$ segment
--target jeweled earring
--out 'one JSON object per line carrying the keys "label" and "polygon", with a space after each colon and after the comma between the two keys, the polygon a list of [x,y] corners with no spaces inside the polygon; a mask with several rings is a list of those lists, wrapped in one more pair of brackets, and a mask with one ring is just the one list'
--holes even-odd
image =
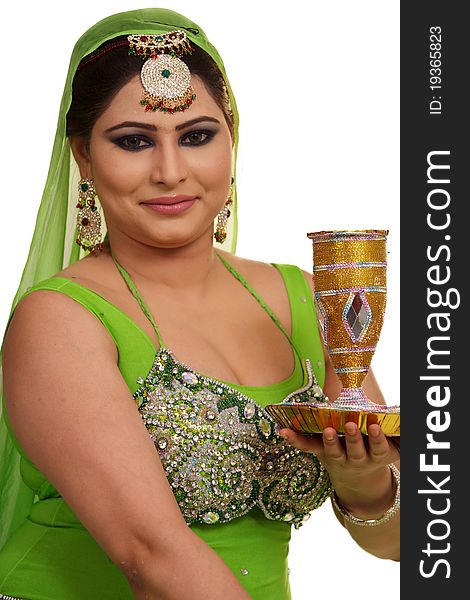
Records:
{"label": "jeweled earring", "polygon": [[216,229],[214,233],[214,237],[217,242],[222,243],[226,240],[227,234],[227,222],[230,215],[230,207],[233,202],[232,193],[233,195],[233,190],[234,178],[232,177],[230,186],[229,190],[229,194],[227,199],[222,210],[218,213],[218,217]]}
{"label": "jeweled earring", "polygon": [[93,180],[85,177],[79,180],[79,201],[76,206],[79,210],[77,216],[77,236],[76,243],[80,245],[83,250],[93,253],[97,249],[102,252],[101,231],[101,216],[95,203],[96,193]]}

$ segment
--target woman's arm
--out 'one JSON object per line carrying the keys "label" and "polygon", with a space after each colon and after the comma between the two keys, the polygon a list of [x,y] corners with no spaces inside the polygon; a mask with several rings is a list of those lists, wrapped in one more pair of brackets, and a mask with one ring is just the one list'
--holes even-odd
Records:
{"label": "woman's arm", "polygon": [[[393,505],[395,496],[396,484],[388,464],[392,462],[399,468],[400,463],[396,445],[385,436],[378,425],[369,427],[368,450],[364,443],[364,438],[355,424],[351,423],[346,427],[351,431],[345,435],[345,445],[333,432],[328,432],[334,439],[328,440],[330,454],[335,453],[334,460],[342,461],[341,469],[342,475],[338,475],[336,481],[332,483],[341,506],[354,515],[364,520],[377,518]],[[357,543],[365,550],[381,558],[400,560],[400,523],[399,512],[387,522],[381,525],[369,526],[357,526],[346,520],[333,506],[337,519],[343,524]],[[363,385],[367,397],[378,404],[386,404],[373,372],[369,370]],[[333,400],[336,396],[331,392],[341,391],[341,385],[329,357],[325,351],[325,361],[329,383],[338,380],[334,388],[326,381],[325,392]],[[346,458],[343,454],[345,450],[350,464],[349,469],[345,462]],[[371,469],[366,464],[372,461]],[[356,470],[353,474],[352,465]]]}
{"label": "woman's arm", "polygon": [[[388,464],[393,463],[399,467],[399,449],[392,439],[385,436],[379,425],[369,425],[367,438],[361,434],[356,424],[347,423],[345,437],[339,437],[334,429],[330,427],[325,429],[322,435],[309,436],[297,434],[291,430],[282,430],[289,442],[301,450],[315,453],[327,469],[339,503],[344,508],[358,518],[365,520],[378,518],[392,506],[395,497],[396,485]],[[350,523],[335,509],[335,513],[340,522],[346,527],[353,538],[363,549],[381,558],[399,560],[400,550],[399,511],[387,523],[371,526],[360,526]],[[324,388],[325,394],[332,400],[338,397],[342,386],[335,372],[329,355],[324,348],[326,372]],[[371,370],[364,380],[364,390],[371,400],[379,404],[386,404],[383,396]],[[311,286],[311,275],[304,272],[307,280]]]}
{"label": "woman's arm", "polygon": [[244,600],[249,598],[230,570],[212,549],[193,533],[184,520],[166,477],[158,455],[117,365],[117,354],[114,342],[100,322],[78,303],[63,294],[43,290],[33,292],[21,301],[10,324],[5,341],[3,357],[5,398],[9,417],[19,442],[35,465],[58,490],[88,531],[127,578],[136,598],[166,600]]}

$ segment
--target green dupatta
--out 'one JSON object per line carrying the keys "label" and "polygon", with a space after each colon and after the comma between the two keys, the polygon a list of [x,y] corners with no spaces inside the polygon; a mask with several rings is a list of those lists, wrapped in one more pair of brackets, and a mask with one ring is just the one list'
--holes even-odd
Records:
{"label": "green dupatta", "polygon": [[[38,214],[29,253],[18,288],[11,307],[7,328],[17,304],[26,290],[38,282],[48,278],[83,257],[85,253],[76,243],[76,206],[78,199],[78,168],[72,155],[66,133],[66,115],[71,102],[73,77],[81,60],[106,41],[121,35],[162,33],[176,29],[183,29],[191,42],[207,52],[214,60],[223,74],[228,90],[234,117],[234,170],[236,164],[238,140],[238,114],[235,99],[228,81],[222,59],[199,26],[187,18],[171,10],[150,8],[130,11],[113,15],[102,20],[85,32],[77,42],[73,50],[59,112],[56,134],[47,179]],[[35,492],[25,485],[21,478],[20,467],[21,458],[13,443],[4,421],[3,377],[0,386],[1,403],[0,414],[0,550],[10,535],[26,518],[35,499]],[[222,244],[213,244],[235,253],[237,234],[237,217],[236,170],[234,171],[233,200],[226,241]]]}

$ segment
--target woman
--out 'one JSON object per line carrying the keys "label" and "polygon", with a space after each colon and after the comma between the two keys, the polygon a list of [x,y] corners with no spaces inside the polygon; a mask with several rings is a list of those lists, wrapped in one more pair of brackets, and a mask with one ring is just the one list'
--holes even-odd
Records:
{"label": "woman", "polygon": [[[28,261],[13,307],[3,346],[4,388],[2,462],[2,535],[0,555],[0,595],[21,598],[232,598],[290,598],[286,559],[291,525],[299,525],[334,489],[339,519],[363,548],[380,557],[398,559],[397,485],[389,465],[399,457],[377,426],[370,426],[368,448],[352,423],[343,445],[331,427],[319,438],[307,439],[284,429],[285,443],[262,407],[281,400],[306,382],[302,359],[310,358],[318,381],[329,396],[336,397],[340,387],[320,343],[309,286],[310,276],[291,266],[259,263],[234,256],[236,237],[236,157],[239,117],[221,59],[198,26],[172,10],[150,9],[114,15],[92,27],[76,44],[69,70],[50,170]],[[384,402],[372,374],[365,382],[369,397]],[[305,482],[288,489],[300,469],[307,473]]]}

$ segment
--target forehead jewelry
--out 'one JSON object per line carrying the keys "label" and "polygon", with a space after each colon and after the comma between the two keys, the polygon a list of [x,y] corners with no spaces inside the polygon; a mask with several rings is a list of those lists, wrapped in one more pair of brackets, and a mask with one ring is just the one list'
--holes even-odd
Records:
{"label": "forehead jewelry", "polygon": [[188,67],[180,57],[186,54],[191,54],[192,50],[185,32],[178,30],[165,33],[146,35],[128,35],[129,53],[140,57],[145,60],[141,72],[141,80],[144,90],[141,105],[145,106],[145,111],[160,111],[172,114],[189,108],[196,97],[191,84],[191,74]]}

